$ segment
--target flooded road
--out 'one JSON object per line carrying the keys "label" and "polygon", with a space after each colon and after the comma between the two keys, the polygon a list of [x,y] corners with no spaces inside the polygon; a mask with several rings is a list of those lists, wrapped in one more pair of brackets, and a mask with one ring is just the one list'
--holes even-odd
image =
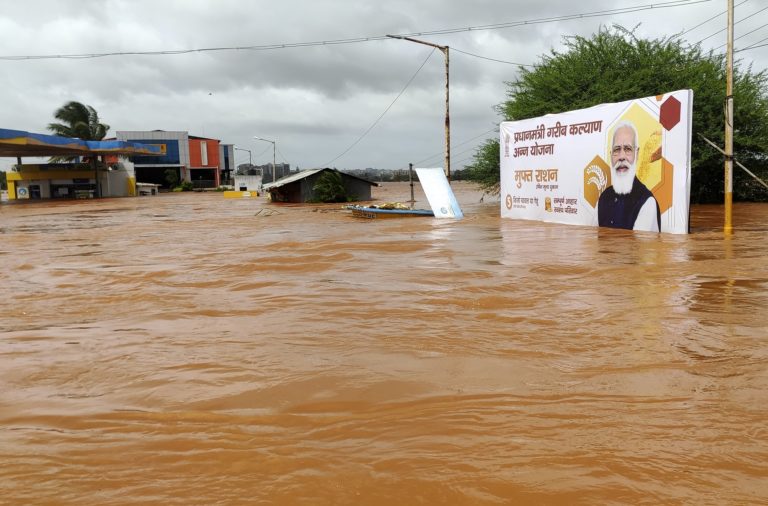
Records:
{"label": "flooded road", "polygon": [[[353,217],[337,205],[271,205],[262,198],[230,200],[217,193],[163,194],[152,198],[0,205],[0,504],[122,504],[697,504],[768,504],[768,204],[737,204],[734,210],[735,234],[722,236],[723,206],[693,206],[690,236],[664,235],[500,219],[498,201],[463,183],[453,184],[466,218],[460,221],[413,218],[368,221]],[[373,192],[381,200],[408,200],[408,183],[387,183]]]}

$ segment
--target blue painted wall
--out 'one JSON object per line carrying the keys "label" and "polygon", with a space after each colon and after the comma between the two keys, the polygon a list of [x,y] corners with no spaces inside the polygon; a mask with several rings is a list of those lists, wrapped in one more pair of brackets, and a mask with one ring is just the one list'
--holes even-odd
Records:
{"label": "blue painted wall", "polygon": [[153,144],[157,145],[164,144],[166,147],[166,153],[162,156],[133,156],[132,159],[135,164],[180,164],[179,143],[178,139],[170,139],[166,140],[156,139],[137,139],[130,142],[138,142],[144,144]]}

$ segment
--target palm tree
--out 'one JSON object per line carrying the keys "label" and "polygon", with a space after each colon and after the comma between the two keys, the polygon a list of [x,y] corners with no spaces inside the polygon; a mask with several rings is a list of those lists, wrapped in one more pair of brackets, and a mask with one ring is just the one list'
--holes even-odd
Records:
{"label": "palm tree", "polygon": [[[49,123],[48,128],[57,135],[85,140],[103,140],[111,126],[99,122],[98,114],[93,107],[74,101],[70,101],[55,111],[54,117],[61,121],[56,123]],[[93,155],[89,160],[94,171],[97,195],[101,195],[98,187],[97,158]],[[75,160],[77,156],[55,156],[50,158],[50,162],[71,161]]]}
{"label": "palm tree", "polygon": [[60,108],[54,113],[54,117],[63,123],[49,123],[48,129],[61,136],[78,138],[84,140],[102,140],[111,126],[99,122],[98,114],[93,107],[74,101],[70,101]]}

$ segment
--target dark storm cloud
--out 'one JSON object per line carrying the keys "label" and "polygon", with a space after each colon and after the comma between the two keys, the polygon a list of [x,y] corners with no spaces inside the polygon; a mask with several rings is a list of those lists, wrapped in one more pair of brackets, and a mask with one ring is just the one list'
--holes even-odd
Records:
{"label": "dark storm cloud", "polygon": [[[372,1],[286,0],[280,2],[231,0],[207,1],[94,0],[86,1],[32,0],[6,3],[0,16],[0,56],[179,51],[205,49],[184,54],[110,56],[80,59],[0,60],[0,82],[7,96],[0,126],[43,132],[54,110],[70,99],[93,105],[113,130],[150,129],[186,130],[257,150],[261,147],[254,135],[277,139],[285,160],[305,168],[333,159],[357,141],[356,147],[336,161],[335,166],[393,168],[440,152],[444,139],[444,56],[437,50],[413,77],[433,49],[423,45],[392,39],[267,50],[226,49],[244,46],[260,46],[350,39],[527,21],[645,4],[641,0],[603,1],[502,2],[487,0],[456,2],[429,0],[376,2]],[[451,127],[454,146],[493,129],[499,118],[493,107],[506,99],[505,81],[515,80],[519,67],[505,62],[532,64],[552,49],[561,48],[564,35],[587,35],[614,23],[636,29],[639,36],[660,37],[691,28],[725,9],[725,2],[713,1],[690,6],[487,30],[483,29],[417,38],[451,47]],[[694,29],[685,38],[693,43],[724,27],[725,16]],[[738,54],[757,69],[766,68],[768,47]],[[758,10],[757,2],[748,2],[737,8],[737,19]],[[760,26],[758,15],[739,26],[740,34]],[[720,46],[726,35],[721,34],[706,40],[704,48]],[[758,31],[741,43],[754,42],[768,34]]]}

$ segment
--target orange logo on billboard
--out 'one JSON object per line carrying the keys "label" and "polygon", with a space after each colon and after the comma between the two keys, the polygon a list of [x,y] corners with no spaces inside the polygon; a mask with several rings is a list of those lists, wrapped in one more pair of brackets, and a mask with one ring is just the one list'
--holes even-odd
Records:
{"label": "orange logo on billboard", "polygon": [[156,146],[160,148],[160,154],[164,156],[165,155],[167,154],[167,146],[165,143],[159,144],[153,144],[145,143],[152,146]]}
{"label": "orange logo on billboard", "polygon": [[584,190],[584,199],[595,209],[601,193],[610,185],[610,166],[599,156],[595,156],[583,170]]}

